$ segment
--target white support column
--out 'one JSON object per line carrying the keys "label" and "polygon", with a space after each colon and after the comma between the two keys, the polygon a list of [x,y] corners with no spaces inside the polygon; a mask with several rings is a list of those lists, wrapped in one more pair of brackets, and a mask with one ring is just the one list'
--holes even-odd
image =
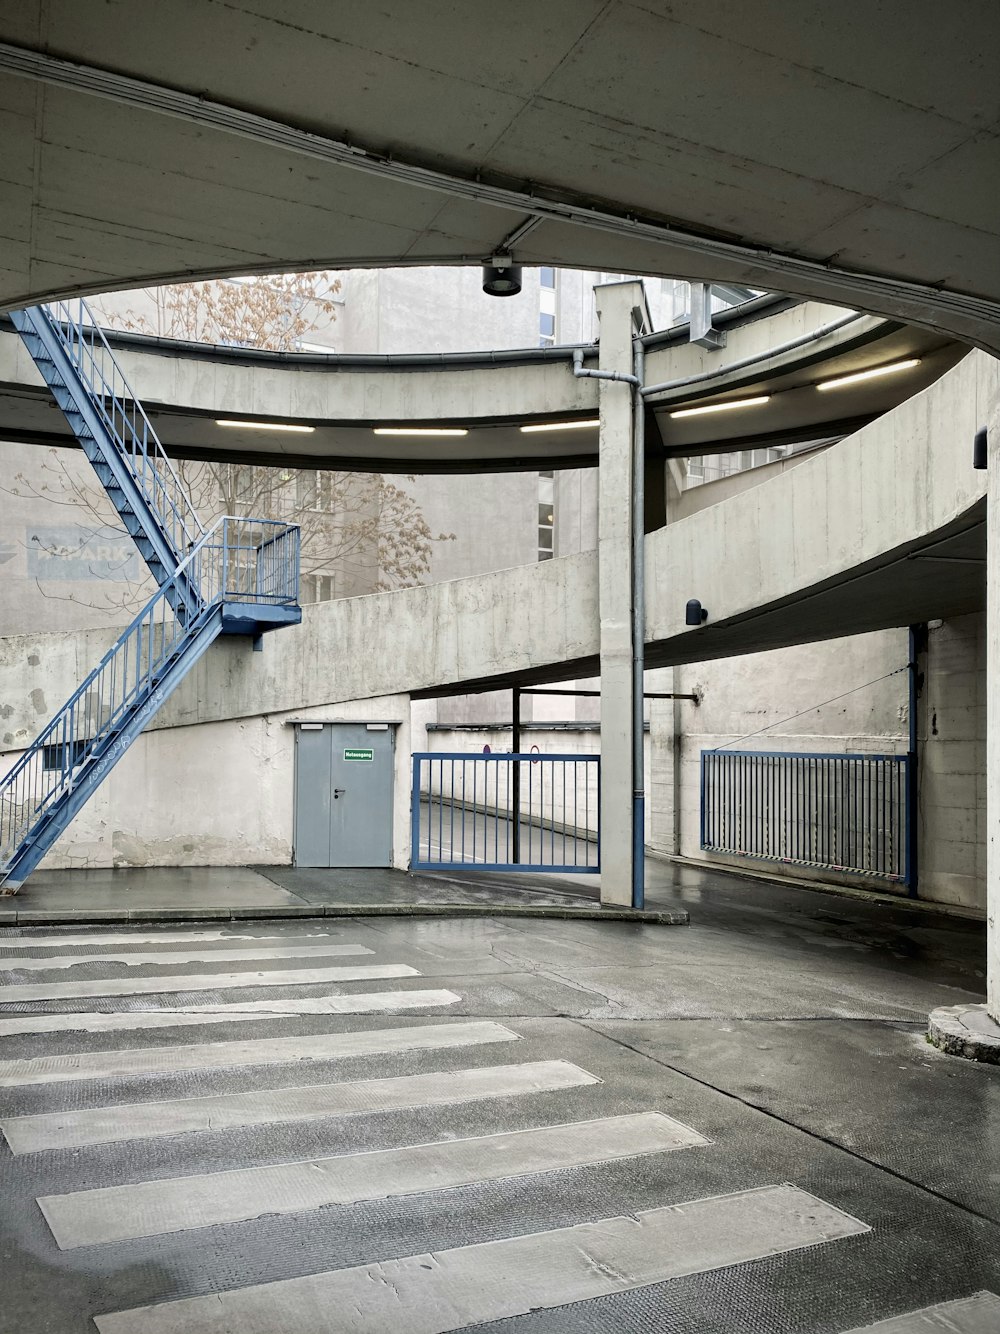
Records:
{"label": "white support column", "polygon": [[[625,907],[632,904],[633,854],[633,762],[632,561],[633,392],[628,382],[598,381],[600,426],[598,544],[601,690],[601,903]],[[600,369],[632,375],[634,311],[645,307],[641,283],[613,283],[595,289],[600,328]]]}
{"label": "white support column", "polygon": [[1000,423],[995,412],[989,427],[989,449],[987,483],[987,616],[986,724],[987,732],[986,757],[987,879],[987,976],[988,1010],[993,1019],[1000,1023]]}

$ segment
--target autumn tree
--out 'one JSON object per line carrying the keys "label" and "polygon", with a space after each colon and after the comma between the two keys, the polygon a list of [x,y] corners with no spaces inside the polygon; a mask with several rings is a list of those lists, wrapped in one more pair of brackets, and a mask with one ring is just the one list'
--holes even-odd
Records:
{"label": "autumn tree", "polygon": [[[302,598],[309,601],[418,584],[429,574],[434,543],[453,539],[455,534],[433,533],[414,498],[399,482],[381,475],[328,470],[304,470],[257,465],[181,461],[176,468],[206,526],[224,514],[278,519],[300,525],[302,532]],[[277,275],[174,285],[92,300],[90,304],[105,327],[174,339],[282,351],[297,351],[308,337],[316,339],[335,322],[339,280],[327,273]],[[80,483],[63,451],[51,450],[33,478],[20,472],[6,488],[12,494],[61,504],[80,527],[80,550],[90,550],[98,536],[120,527],[117,516],[100,486]],[[135,578],[135,562],[122,560],[118,579],[113,568],[96,569],[86,597],[90,606],[132,612],[142,605],[150,591],[149,581]]]}

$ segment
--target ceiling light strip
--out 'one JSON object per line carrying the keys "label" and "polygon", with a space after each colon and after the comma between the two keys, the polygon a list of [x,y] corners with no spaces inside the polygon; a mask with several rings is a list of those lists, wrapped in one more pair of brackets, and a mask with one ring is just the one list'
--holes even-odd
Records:
{"label": "ceiling light strip", "polygon": [[920,364],[920,358],[910,358],[900,361],[834,378],[817,383],[816,388],[822,391],[848,386],[878,377],[914,368]]}
{"label": "ceiling light strip", "polygon": [[580,429],[597,429],[600,424],[599,419],[582,420],[522,425],[519,429],[521,433],[541,433]]}
{"label": "ceiling light strip", "polygon": [[693,416],[741,409],[764,404],[770,401],[771,395],[763,395],[742,399],[723,402],[669,412],[670,418],[684,418]]}
{"label": "ceiling light strip", "polygon": [[375,436],[433,437],[462,437],[467,436],[469,432],[466,428],[381,427],[372,429]]}
{"label": "ceiling light strip", "polygon": [[315,428],[307,425],[246,420],[226,419],[216,419],[215,424],[220,427],[290,433],[313,433]]}
{"label": "ceiling light strip", "polygon": [[304,131],[294,126],[172,88],[66,60],[7,43],[0,43],[0,70],[210,127],[303,155],[456,197],[622,236],[667,244],[675,248],[746,267],[763,265],[765,272],[802,278],[842,299],[845,287],[890,299],[914,302],[967,317],[997,322],[1000,304],[986,299],[880,275],[848,270],[759,247],[721,241],[676,228],[669,224],[541,196],[537,193],[498,186],[445,173],[343,141]]}

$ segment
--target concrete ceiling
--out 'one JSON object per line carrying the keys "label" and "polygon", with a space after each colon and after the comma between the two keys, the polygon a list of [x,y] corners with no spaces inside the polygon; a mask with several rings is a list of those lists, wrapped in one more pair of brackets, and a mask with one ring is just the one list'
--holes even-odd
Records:
{"label": "concrete ceiling", "polygon": [[839,0],[835,7],[738,0],[510,0],[500,8],[479,0],[382,0],[163,0],[138,6],[128,0],[21,0],[0,12],[0,309],[74,291],[98,291],[185,276],[315,267],[477,261],[515,234],[518,259],[611,271],[711,277],[814,296],[943,328],[988,348],[1000,348],[1000,102],[995,72],[1000,45],[1000,7],[991,0]]}

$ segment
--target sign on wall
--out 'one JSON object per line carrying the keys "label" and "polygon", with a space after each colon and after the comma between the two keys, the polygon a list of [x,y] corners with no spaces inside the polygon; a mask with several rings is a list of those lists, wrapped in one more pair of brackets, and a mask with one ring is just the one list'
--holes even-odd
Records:
{"label": "sign on wall", "polygon": [[137,551],[129,536],[110,528],[94,528],[81,525],[65,525],[56,527],[29,526],[25,532],[28,575],[47,580],[109,580],[136,581],[142,579],[143,571]]}

